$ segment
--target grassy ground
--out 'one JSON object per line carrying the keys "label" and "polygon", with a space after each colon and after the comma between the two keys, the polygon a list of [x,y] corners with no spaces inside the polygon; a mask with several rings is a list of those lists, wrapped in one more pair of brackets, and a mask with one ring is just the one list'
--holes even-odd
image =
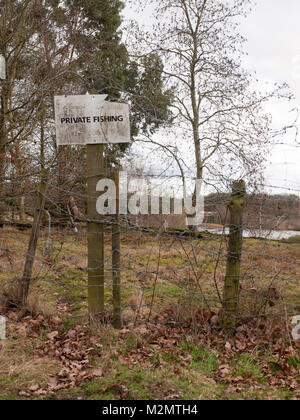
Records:
{"label": "grassy ground", "polygon": [[[86,239],[84,231],[76,235],[69,232],[56,231],[52,236],[52,251],[46,251],[46,232],[42,232],[35,268],[35,280],[32,285],[28,313],[20,319],[15,308],[1,309],[8,319],[7,339],[0,342],[0,399],[249,399],[299,399],[300,354],[296,345],[287,338],[288,318],[282,315],[300,310],[299,293],[300,289],[299,262],[300,243],[296,241],[282,242],[248,239],[244,241],[240,311],[241,321],[237,336],[229,341],[218,329],[215,321],[220,307],[218,295],[222,293],[226,256],[226,240],[208,235],[201,240],[179,240],[173,236],[161,238],[156,235],[137,233],[122,233],[122,291],[124,311],[124,328],[120,331],[113,330],[109,324],[112,300],[110,235],[106,235],[106,323],[89,326],[86,319],[87,305]],[[0,237],[0,278],[2,295],[21,276],[29,234],[6,227]],[[258,313],[270,316],[258,319],[252,317]]]}

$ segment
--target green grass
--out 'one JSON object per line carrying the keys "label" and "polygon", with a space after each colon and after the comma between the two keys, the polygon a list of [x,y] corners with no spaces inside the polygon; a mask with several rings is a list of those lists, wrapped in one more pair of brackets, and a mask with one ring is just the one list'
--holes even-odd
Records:
{"label": "green grass", "polygon": [[236,376],[240,377],[244,377],[250,374],[261,383],[265,383],[265,376],[261,369],[260,364],[260,362],[256,361],[258,360],[252,356],[254,355],[247,354],[243,354],[238,357],[236,364],[235,362],[235,372]]}
{"label": "green grass", "polygon": [[180,347],[184,350],[186,350],[186,353],[192,355],[192,360],[190,363],[190,368],[193,369],[198,370],[208,375],[215,371],[219,368],[219,363],[217,358],[212,351],[205,348],[196,348],[187,343],[183,343]]}
{"label": "green grass", "polygon": [[296,369],[300,368],[300,358],[296,357],[292,357],[288,360],[288,364]]}
{"label": "green grass", "polygon": [[122,384],[128,391],[127,399],[138,400],[155,400],[167,398],[172,400],[187,399],[197,400],[200,399],[207,399],[220,394],[222,387],[218,385],[214,386],[210,384],[199,370],[185,370],[179,375],[167,374],[167,370],[160,368],[147,369],[139,366],[132,368],[126,366],[122,366],[116,363],[110,373],[103,378],[91,381],[85,384],[75,392],[72,390],[71,395],[78,397],[82,396],[84,399],[103,400],[120,400],[120,393],[116,384]]}

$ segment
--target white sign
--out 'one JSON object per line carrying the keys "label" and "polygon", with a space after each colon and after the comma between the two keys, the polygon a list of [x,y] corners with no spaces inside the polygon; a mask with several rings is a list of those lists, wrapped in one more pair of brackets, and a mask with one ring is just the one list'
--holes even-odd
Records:
{"label": "white sign", "polygon": [[5,57],[1,55],[0,56],[0,79],[5,80],[6,78],[6,66]]}
{"label": "white sign", "polygon": [[67,145],[80,144],[78,145],[93,144],[122,143],[130,143],[130,134],[129,105],[120,103],[105,102],[107,95],[80,95],[76,96],[55,96],[54,100],[55,106],[56,136],[57,145]]}

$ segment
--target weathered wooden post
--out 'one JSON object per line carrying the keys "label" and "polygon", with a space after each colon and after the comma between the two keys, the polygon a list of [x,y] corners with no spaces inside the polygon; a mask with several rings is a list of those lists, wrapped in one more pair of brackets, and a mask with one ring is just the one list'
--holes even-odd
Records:
{"label": "weathered wooden post", "polygon": [[116,197],[116,213],[113,220],[112,229],[112,269],[113,291],[113,324],[116,329],[120,329],[122,325],[121,302],[121,289],[120,284],[121,280],[120,265],[120,225],[119,214],[120,210],[119,195],[119,173],[117,170],[115,173]]}
{"label": "weathered wooden post", "polygon": [[103,217],[97,213],[96,207],[96,203],[98,195],[96,187],[100,179],[104,177],[104,144],[87,144],[87,203],[88,225],[88,305],[90,318],[104,311],[104,225],[100,223]]}
{"label": "weathered wooden post", "polygon": [[32,276],[33,267],[35,259],[39,235],[41,222],[45,204],[46,196],[45,196],[47,187],[48,177],[47,173],[45,169],[42,169],[41,179],[38,192],[37,191],[36,205],[34,213],[34,219],[27,253],[26,258],[23,275],[20,286],[20,297],[19,299],[23,309],[25,308]]}
{"label": "weathered wooden post", "polygon": [[230,228],[228,249],[226,275],[225,280],[223,298],[223,309],[221,315],[221,325],[230,335],[234,334],[236,328],[240,280],[240,266],[242,251],[243,229],[243,213],[246,190],[245,181],[238,181],[233,183],[231,200],[228,206],[230,213]]}

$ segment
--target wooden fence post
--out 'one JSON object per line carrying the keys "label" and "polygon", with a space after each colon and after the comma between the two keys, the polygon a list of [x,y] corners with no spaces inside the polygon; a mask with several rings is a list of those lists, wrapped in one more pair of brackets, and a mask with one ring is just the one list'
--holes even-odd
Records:
{"label": "wooden fence post", "polygon": [[104,177],[104,144],[87,144],[87,202],[88,224],[88,301],[89,315],[92,320],[98,314],[103,313],[104,309],[104,224],[96,222],[102,220],[103,216],[99,215],[96,210],[97,194],[96,188],[98,181]]}
{"label": "wooden fence post", "polygon": [[34,214],[34,219],[27,253],[26,258],[23,275],[20,286],[20,302],[23,309],[25,308],[32,276],[33,267],[35,259],[36,252],[40,229],[40,226],[46,198],[45,195],[47,187],[48,176],[45,170],[42,170],[42,174],[36,201],[36,206]]}
{"label": "wooden fence post", "polygon": [[231,200],[228,206],[230,211],[230,229],[228,249],[226,274],[224,287],[223,300],[223,308],[220,321],[223,328],[231,335],[235,333],[237,318],[238,303],[240,282],[240,266],[242,251],[243,229],[243,213],[246,190],[245,181],[238,181],[233,183]]}
{"label": "wooden fence post", "polygon": [[116,213],[113,221],[112,228],[112,269],[113,291],[113,324],[116,329],[120,329],[122,326],[121,303],[121,291],[120,284],[121,280],[120,267],[120,225],[119,214],[120,210],[119,197],[119,173],[117,170],[115,173],[116,197]]}

